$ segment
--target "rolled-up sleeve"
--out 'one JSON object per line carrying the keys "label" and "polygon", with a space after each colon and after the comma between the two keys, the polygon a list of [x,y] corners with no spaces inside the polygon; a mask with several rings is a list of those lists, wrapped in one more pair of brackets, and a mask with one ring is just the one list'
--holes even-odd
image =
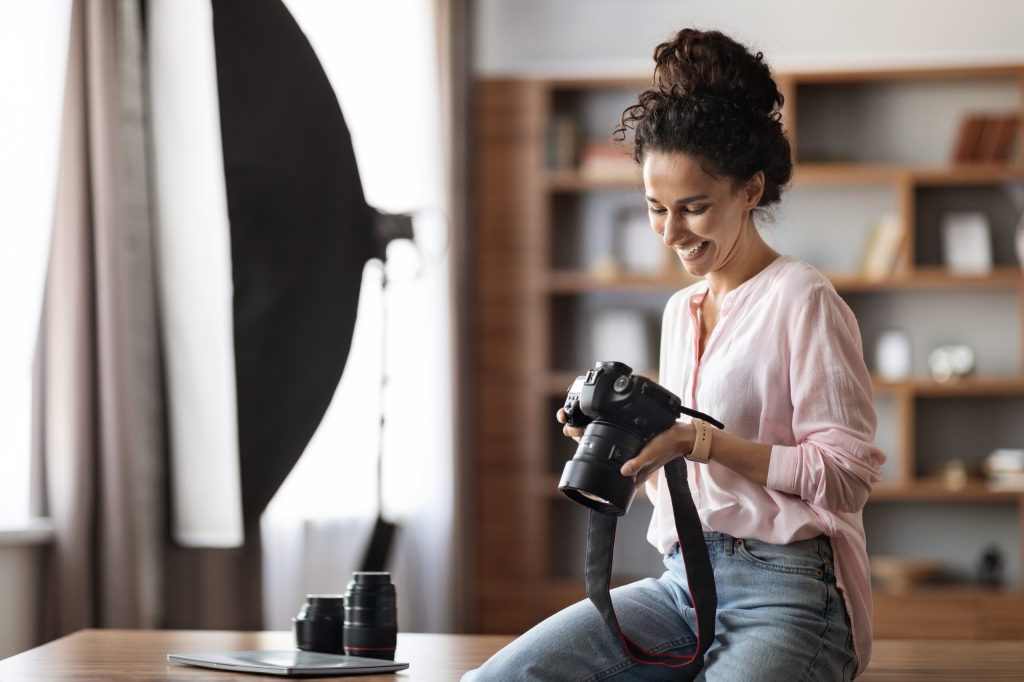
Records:
{"label": "rolled-up sleeve", "polygon": [[789,345],[790,373],[790,393],[793,411],[792,427],[795,445],[773,445],[767,482],[769,488],[797,496],[809,503],[833,512],[847,513],[859,511],[866,502],[872,487],[879,479],[885,456],[873,443],[876,424],[870,376],[864,363],[859,330],[854,316],[842,299],[829,286],[817,286],[809,292],[806,302],[793,317],[784,338]]}

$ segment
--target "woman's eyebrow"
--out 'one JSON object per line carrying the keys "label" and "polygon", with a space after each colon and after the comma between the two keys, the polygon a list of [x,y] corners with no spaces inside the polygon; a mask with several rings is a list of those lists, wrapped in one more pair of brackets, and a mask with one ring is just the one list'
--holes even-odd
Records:
{"label": "woman's eyebrow", "polygon": [[[675,202],[676,205],[686,204],[695,201],[708,198],[708,195],[704,194],[699,195],[695,195],[687,197],[680,199]],[[656,199],[646,194],[645,197],[648,201],[655,203],[661,203]]]}

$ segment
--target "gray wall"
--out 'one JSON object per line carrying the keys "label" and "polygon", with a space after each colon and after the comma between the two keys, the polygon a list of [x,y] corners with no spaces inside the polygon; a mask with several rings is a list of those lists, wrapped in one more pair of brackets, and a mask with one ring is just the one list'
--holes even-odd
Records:
{"label": "gray wall", "polygon": [[1017,0],[863,0],[856,2],[841,0],[478,0],[475,6],[475,67],[478,75],[523,75],[648,74],[653,47],[674,31],[685,26],[721,30],[765,54],[775,69],[788,69],[1024,61],[1024,3]]}

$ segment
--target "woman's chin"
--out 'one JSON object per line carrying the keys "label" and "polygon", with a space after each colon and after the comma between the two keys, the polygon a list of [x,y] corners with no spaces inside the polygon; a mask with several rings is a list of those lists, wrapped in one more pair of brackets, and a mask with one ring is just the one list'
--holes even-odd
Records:
{"label": "woman's chin", "polygon": [[682,254],[677,252],[677,255],[685,271],[690,275],[696,277],[704,277],[707,273],[709,269],[708,265],[708,261],[704,258],[691,259],[685,258]]}

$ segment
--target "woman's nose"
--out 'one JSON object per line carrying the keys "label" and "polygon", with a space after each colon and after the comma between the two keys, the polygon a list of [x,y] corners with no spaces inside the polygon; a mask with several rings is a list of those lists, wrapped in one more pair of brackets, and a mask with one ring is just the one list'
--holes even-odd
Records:
{"label": "woman's nose", "polygon": [[680,218],[670,217],[664,222],[664,230],[662,234],[663,241],[665,245],[671,247],[679,243],[683,242],[689,233],[685,225],[685,221]]}

